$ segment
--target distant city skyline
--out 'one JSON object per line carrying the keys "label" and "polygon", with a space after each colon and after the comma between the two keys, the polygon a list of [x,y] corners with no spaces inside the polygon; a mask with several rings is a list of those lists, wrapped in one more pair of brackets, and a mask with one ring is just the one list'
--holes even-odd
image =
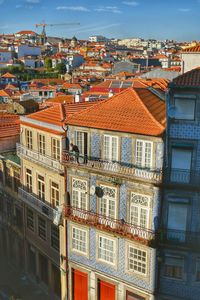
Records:
{"label": "distant city skyline", "polygon": [[200,40],[200,0],[167,0],[169,1],[157,0],[152,1],[146,0],[111,0],[107,1],[103,0],[101,2],[89,0],[70,0],[72,1],[60,0],[56,1],[50,0],[0,0],[1,17],[0,24],[0,33],[14,33],[20,30],[34,30],[40,33],[41,29],[37,30],[34,25],[35,24],[45,20],[46,23],[80,22],[81,26],[65,27],[52,27],[47,30],[47,34],[51,36],[57,36],[69,38],[74,35],[80,39],[86,39],[92,35],[103,35],[109,38],[127,38],[140,37],[145,39],[150,38],[161,39],[174,39],[179,41]]}

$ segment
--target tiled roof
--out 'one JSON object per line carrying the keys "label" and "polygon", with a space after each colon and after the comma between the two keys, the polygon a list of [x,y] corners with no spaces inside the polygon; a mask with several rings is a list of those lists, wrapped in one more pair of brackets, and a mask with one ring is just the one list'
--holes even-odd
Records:
{"label": "tiled roof", "polygon": [[182,53],[186,53],[191,52],[195,53],[199,52],[200,54],[200,44],[197,44],[197,45],[190,47],[187,48],[182,51]]}
{"label": "tiled roof", "polygon": [[0,97],[10,97],[11,96],[9,92],[4,90],[0,90]]}
{"label": "tiled roof", "polygon": [[108,130],[154,136],[158,136],[162,135],[165,129],[165,102],[149,90],[145,89],[139,90],[130,88],[110,98],[95,105],[95,106],[81,112],[73,115],[68,119],[67,124],[71,125],[87,127]]}
{"label": "tiled roof", "polygon": [[47,103],[45,102],[52,103],[73,103],[74,101],[74,95],[60,95],[58,96],[57,96],[53,98],[48,99],[44,102]]}
{"label": "tiled roof", "polygon": [[19,116],[11,114],[5,113],[0,113],[0,138],[4,138],[8,137],[15,136],[19,135],[20,131],[19,120]]}
{"label": "tiled roof", "polygon": [[200,67],[193,69],[179,76],[174,79],[172,84],[176,85],[174,86],[195,87],[200,87]]}
{"label": "tiled roof", "polygon": [[5,72],[5,74],[0,77],[2,78],[16,78],[16,76],[12,74],[7,72],[6,74]]}
{"label": "tiled roof", "polygon": [[32,35],[36,35],[36,33],[30,30],[23,30],[25,31],[20,31],[15,34],[17,34],[21,35],[26,34]]}

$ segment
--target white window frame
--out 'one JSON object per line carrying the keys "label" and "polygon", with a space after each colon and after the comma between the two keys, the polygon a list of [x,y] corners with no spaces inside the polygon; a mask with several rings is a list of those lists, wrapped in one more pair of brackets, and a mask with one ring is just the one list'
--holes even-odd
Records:
{"label": "white window frame", "polygon": [[31,150],[33,149],[33,132],[30,130],[29,129],[25,129],[25,135],[26,143],[26,147]]}
{"label": "white window frame", "polygon": [[[71,188],[71,192],[72,206],[80,209],[87,210],[88,208],[88,184],[87,180],[83,180],[78,178],[73,177],[72,180]],[[81,189],[80,187],[74,187],[73,185],[75,181],[78,181],[83,184],[83,187],[85,184],[85,189]],[[83,205],[82,201],[85,196],[85,205]],[[77,196],[77,199],[74,198],[75,192]],[[76,202],[78,202],[78,205],[76,205]]]}
{"label": "white window frame", "polygon": [[[26,188],[30,191],[28,192],[32,192],[33,190],[33,179],[32,170],[28,168],[26,168]],[[28,172],[29,170],[30,172],[30,173]]]}
{"label": "white window frame", "polygon": [[[88,246],[89,242],[89,237],[88,230],[86,229],[81,228],[73,225],[71,225],[70,228],[70,233],[71,237],[70,242],[70,248],[72,252],[75,252],[82,255],[88,256],[89,244]],[[80,233],[80,232],[84,233],[85,237],[85,251],[81,251],[81,250],[77,248],[79,247],[75,248],[73,246],[73,240],[75,239],[74,234],[74,232],[78,231],[80,235]],[[81,243],[83,241],[81,237],[79,234],[80,240],[76,239],[76,241],[77,243]],[[77,233],[76,234],[77,236]]]}
{"label": "white window frame", "polygon": [[[38,197],[41,201],[45,202],[46,190],[45,185],[45,176],[38,173],[36,177],[37,179],[37,193]],[[42,177],[44,180],[43,180],[38,177]],[[40,188],[44,188],[44,192],[42,189]]]}
{"label": "white window frame", "polygon": [[[114,136],[105,134],[104,136],[103,134],[103,159],[107,161],[118,161],[119,159],[119,148],[118,150],[119,146],[119,138],[118,136]],[[116,139],[116,157],[114,157],[113,152],[113,139]],[[107,138],[108,140],[108,153],[106,153],[106,144],[105,139]]]}
{"label": "white window frame", "polygon": [[[53,207],[55,207],[59,206],[60,202],[60,187],[58,182],[52,180],[50,183],[50,187],[51,191],[50,190],[51,199],[51,203]],[[56,184],[58,187],[53,186],[53,184]],[[58,194],[58,198],[57,200],[57,196]]]}
{"label": "white window frame", "polygon": [[46,151],[46,138],[44,134],[40,134],[39,132],[38,137],[38,149],[40,154],[45,155]]}
{"label": "white window frame", "polygon": [[51,141],[51,147],[52,155],[53,159],[60,161],[61,157],[61,147],[62,143],[61,143],[60,139],[56,138],[52,138]]}
{"label": "white window frame", "polygon": [[84,140],[84,136],[85,132],[81,131],[75,131],[75,144],[78,148],[79,149],[79,153],[80,155],[84,155],[84,148],[85,144],[84,146],[85,141]]}
{"label": "white window frame", "polygon": [[[148,252],[142,248],[139,248],[134,245],[128,244],[127,247],[127,271],[132,274],[137,274],[141,276],[147,276],[148,269],[148,265],[149,261]],[[142,259],[138,259],[139,254],[142,257],[140,254],[140,252],[143,253],[141,252],[145,253],[145,259],[147,260],[143,261]],[[135,257],[130,257],[130,249],[136,250],[136,252],[134,256],[137,256],[137,258]],[[145,272],[142,272],[138,271],[139,266],[141,269],[142,267],[142,264],[145,265],[143,268],[145,268]],[[130,267],[130,263],[131,264],[135,265],[136,269]],[[132,260],[132,262],[129,261]],[[133,252],[134,254],[134,251]]]}
{"label": "white window frame", "polygon": [[[100,184],[100,186],[103,190],[104,188],[107,189],[114,190],[115,194],[115,198],[107,195],[103,195],[103,197],[98,199],[98,206],[99,214],[103,215],[103,216],[116,219],[117,217],[117,204],[118,192],[116,187],[104,185],[105,184]],[[114,214],[110,214],[110,211],[111,203],[112,205],[114,201]],[[102,213],[102,209],[104,205],[106,212],[104,213]]]}
{"label": "white window frame", "polygon": [[[150,202],[151,198],[149,195],[141,194],[133,192],[131,192],[130,199],[130,208],[129,219],[131,224],[140,227],[144,227],[142,228],[148,229],[149,227],[150,209]],[[141,197],[141,201],[143,197],[144,198],[148,198],[145,200],[148,202],[147,205],[144,205],[140,203],[134,203],[132,199],[134,196],[137,197]],[[137,222],[132,222],[132,218],[131,217],[133,213],[133,208],[137,208],[138,212],[138,218]],[[145,210],[146,212],[146,226],[143,226],[141,223],[142,214],[142,210]]]}
{"label": "white window frame", "polygon": [[[116,266],[118,254],[117,251],[117,242],[116,238],[111,238],[111,237],[106,235],[98,234],[97,237],[97,259],[100,263],[101,262],[108,264],[112,266]],[[108,256],[112,254],[113,256],[113,262],[105,259],[101,257],[101,251],[108,251],[110,252],[106,254],[104,254]],[[113,249],[109,250],[105,249],[105,240],[109,241],[113,243]],[[100,244],[101,240],[103,243],[103,248],[100,249]]]}
{"label": "white window frame", "polygon": [[[152,168],[153,162],[153,142],[148,140],[142,140],[138,139],[136,140],[135,149],[135,158],[136,164],[138,167],[145,168]],[[149,144],[151,145],[150,161],[151,162],[147,164],[146,161],[146,145]],[[139,159],[138,152],[138,143],[142,143],[141,154],[141,159]]]}

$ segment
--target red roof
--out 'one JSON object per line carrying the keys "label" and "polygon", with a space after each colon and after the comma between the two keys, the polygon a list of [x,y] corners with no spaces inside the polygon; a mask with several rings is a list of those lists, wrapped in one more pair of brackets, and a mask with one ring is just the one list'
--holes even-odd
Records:
{"label": "red roof", "polygon": [[0,77],[2,78],[16,78],[16,76],[12,74],[7,72],[6,74],[5,72],[5,74]]}
{"label": "red roof", "polygon": [[196,68],[191,70],[177,77],[173,80],[173,82],[176,86],[193,87],[200,87],[200,67],[198,67]]}
{"label": "red roof", "polygon": [[182,52],[185,53],[191,52],[194,53],[200,53],[200,44],[196,44],[198,45],[192,46],[183,50]]}
{"label": "red roof", "polygon": [[23,30],[25,31],[20,31],[15,34],[22,35],[36,35],[36,33],[30,30]]}
{"label": "red roof", "polygon": [[0,138],[4,138],[8,137],[15,136],[19,135],[20,131],[19,120],[19,116],[11,114],[5,113],[0,113]]}
{"label": "red roof", "polygon": [[115,131],[132,133],[144,135],[157,136],[162,135],[165,129],[166,117],[165,102],[148,89],[134,89],[130,88],[106,100],[101,102],[90,108],[79,113],[75,114],[68,119],[67,124],[72,125],[93,128]]}

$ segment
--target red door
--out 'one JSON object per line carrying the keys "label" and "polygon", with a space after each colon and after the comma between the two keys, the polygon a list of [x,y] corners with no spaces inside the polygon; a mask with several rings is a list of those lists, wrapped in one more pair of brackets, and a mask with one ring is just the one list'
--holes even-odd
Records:
{"label": "red door", "polygon": [[73,270],[73,300],[88,300],[88,275],[85,273],[81,272],[78,270]]}
{"label": "red door", "polygon": [[107,282],[105,282],[101,280],[99,282],[99,300],[115,300],[115,285],[111,284]]}

